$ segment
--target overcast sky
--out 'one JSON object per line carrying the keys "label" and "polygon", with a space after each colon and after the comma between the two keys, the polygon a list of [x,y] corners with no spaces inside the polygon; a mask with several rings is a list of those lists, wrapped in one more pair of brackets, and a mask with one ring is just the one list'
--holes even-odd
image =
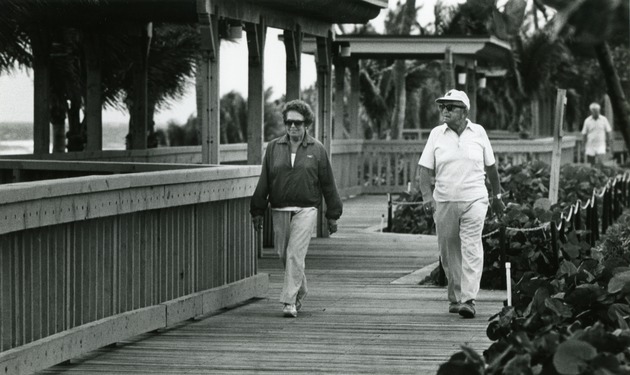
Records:
{"label": "overcast sky", "polygon": [[[0,76],[0,122],[33,122],[33,85],[31,72],[20,72],[11,76]],[[220,79],[221,95],[234,90],[240,92],[243,96],[247,97],[247,47],[246,38],[244,37],[235,43],[221,43]],[[265,50],[265,87],[273,87],[274,97],[278,97],[285,93],[285,53],[283,44],[278,40],[279,30],[269,28]],[[171,108],[164,110],[156,115],[156,122],[157,126],[164,125],[170,120],[174,120],[179,123],[184,123],[188,117],[196,111],[195,104],[194,83],[191,82],[184,98],[177,102],[172,104]],[[302,87],[307,87],[313,84],[316,78],[316,71],[313,55],[302,55]],[[418,1],[422,6],[419,12],[419,20],[422,25],[433,21],[433,8],[435,0]],[[106,110],[103,115],[103,121],[108,122],[128,122],[128,116],[124,113],[113,110]],[[382,23],[384,12],[374,22],[378,29]],[[394,7],[398,0],[389,0],[390,7]],[[463,2],[463,0],[446,0],[447,3]]]}

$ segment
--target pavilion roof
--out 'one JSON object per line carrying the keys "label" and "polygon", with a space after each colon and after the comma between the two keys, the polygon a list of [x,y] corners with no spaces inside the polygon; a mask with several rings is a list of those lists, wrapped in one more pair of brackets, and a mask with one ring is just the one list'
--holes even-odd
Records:
{"label": "pavilion roof", "polygon": [[[456,62],[475,60],[486,65],[496,65],[507,61],[511,54],[511,48],[509,43],[493,36],[464,36],[460,37],[446,36],[430,36],[408,35],[404,36],[390,35],[336,35],[335,42],[341,45],[350,45],[350,58],[367,59],[399,59],[432,60],[444,58],[446,48],[450,48]],[[304,53],[311,53],[315,50],[314,40],[306,40],[303,46]]]}

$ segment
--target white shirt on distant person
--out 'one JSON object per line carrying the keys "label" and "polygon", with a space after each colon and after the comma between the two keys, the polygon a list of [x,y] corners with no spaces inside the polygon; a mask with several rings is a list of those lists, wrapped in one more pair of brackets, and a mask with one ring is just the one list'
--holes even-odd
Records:
{"label": "white shirt on distant person", "polygon": [[597,119],[594,119],[592,115],[585,119],[582,131],[582,135],[586,135],[585,154],[588,156],[592,156],[606,154],[606,133],[610,133],[612,130],[610,125],[606,117],[599,115]]}

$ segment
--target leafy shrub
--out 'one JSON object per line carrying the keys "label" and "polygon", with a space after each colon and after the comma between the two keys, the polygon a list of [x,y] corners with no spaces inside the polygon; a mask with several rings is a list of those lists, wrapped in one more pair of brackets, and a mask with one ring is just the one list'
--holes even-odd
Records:
{"label": "leafy shrub", "polygon": [[[550,227],[540,228],[552,220],[559,221],[562,213],[579,199],[585,202],[592,196],[593,189],[605,186],[610,176],[615,175],[620,170],[610,167],[600,166],[596,167],[568,164],[561,167],[560,175],[559,202],[552,206],[547,198],[548,192],[550,167],[540,160],[514,166],[508,165],[499,167],[502,187],[505,193],[506,210],[500,221],[489,212],[485,222],[483,243],[484,249],[484,269],[480,287],[491,289],[503,288],[504,282],[504,272],[502,265],[500,239],[497,231],[500,227],[515,228],[531,231],[507,231],[507,244],[505,252],[505,260],[511,263],[513,276],[517,281],[526,271],[534,271],[543,276],[551,276],[557,268],[557,259],[551,248]],[[397,206],[393,228],[393,232],[435,234],[432,218],[425,214],[420,206]],[[565,239],[563,251],[573,254],[580,251],[581,245],[573,243],[585,235],[586,231],[576,231],[574,240]],[[421,193],[400,196],[402,201],[421,201]],[[438,285],[437,272],[428,280]]]}
{"label": "leafy shrub", "polygon": [[[580,249],[576,252],[564,252],[565,257],[556,273],[550,276],[542,276],[535,272],[526,272],[514,287],[513,306],[506,306],[499,313],[492,317],[487,329],[487,335],[494,343],[480,356],[473,350],[466,347],[441,366],[437,374],[458,373],[444,370],[462,369],[465,365],[469,374],[568,374],[575,375],[598,374],[630,374],[630,292],[630,268],[607,263],[606,245],[594,249],[577,239],[577,234],[570,232],[568,242]],[[611,233],[623,243],[630,240],[629,231]],[[619,224],[620,228],[627,226],[628,215]],[[608,233],[604,244],[618,241],[607,241]]]}
{"label": "leafy shrub", "polygon": [[[513,288],[513,306],[507,306],[491,318],[486,333],[494,343],[484,352],[482,357],[470,348],[463,346],[461,352],[454,354],[449,361],[441,366],[437,374],[569,374],[573,375],[608,374],[630,374],[630,220],[630,214],[624,214],[609,228],[599,245],[593,248],[581,239],[578,231],[569,231],[559,242],[562,258],[556,271],[533,268],[521,274]],[[551,213],[529,208],[512,206],[507,209],[504,220],[511,225],[526,225],[546,220]],[[531,247],[538,248],[538,244],[531,243]]]}
{"label": "leafy shrub", "polygon": [[[432,216],[426,213],[422,205],[396,205],[395,208],[391,231],[395,233],[424,234],[435,234],[435,228]],[[415,192],[411,194],[403,192],[397,200],[397,202],[422,202],[422,194],[419,192]]]}
{"label": "leafy shrub", "polygon": [[625,214],[620,217],[617,222],[608,228],[605,237],[598,246],[598,248],[603,255],[604,263],[622,266],[630,266],[630,214]]}

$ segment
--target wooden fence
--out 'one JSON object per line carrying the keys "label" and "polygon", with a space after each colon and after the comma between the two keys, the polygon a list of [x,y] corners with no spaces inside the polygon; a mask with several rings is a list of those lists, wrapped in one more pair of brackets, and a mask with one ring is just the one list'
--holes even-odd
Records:
{"label": "wooden fence", "polygon": [[[365,193],[393,193],[405,191],[409,183],[416,184],[417,163],[426,142],[425,140],[381,140],[375,141],[353,140],[334,140],[331,147],[332,162],[340,194],[344,197]],[[47,159],[64,160],[87,160],[156,163],[200,163],[200,146],[161,148],[148,150],[87,152],[45,155]],[[547,138],[519,140],[502,138],[491,140],[497,159],[501,162],[521,163],[530,160],[542,160],[550,164],[553,138]],[[222,163],[235,164],[245,164],[247,159],[247,144],[221,145],[220,159]],[[562,143],[562,163],[574,162],[576,140],[575,136],[566,136]],[[1,156],[0,158],[12,160],[32,157],[32,155]]]}
{"label": "wooden fence", "polygon": [[[364,141],[363,146],[364,182],[362,193],[394,193],[406,191],[409,183],[416,187],[417,163],[427,141],[393,141]],[[540,160],[550,164],[553,142],[553,138],[542,138],[544,139],[520,140],[503,139],[491,141],[496,157],[499,163],[507,162],[518,164],[533,160]],[[562,163],[569,163],[573,161],[575,137],[564,137],[562,144]]]}
{"label": "wooden fence", "polygon": [[268,276],[257,274],[257,240],[249,216],[249,199],[257,183],[260,167],[211,167],[76,178],[8,184],[0,187],[0,374],[31,373],[98,348],[141,333],[165,327],[265,293],[268,285]]}

